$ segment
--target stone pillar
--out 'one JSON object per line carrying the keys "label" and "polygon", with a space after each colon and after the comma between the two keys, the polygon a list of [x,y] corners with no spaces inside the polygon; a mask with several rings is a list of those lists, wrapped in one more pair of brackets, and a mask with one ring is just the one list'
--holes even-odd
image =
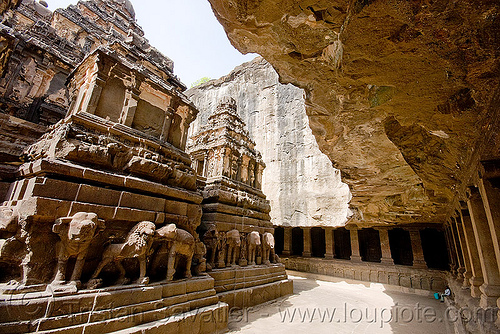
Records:
{"label": "stone pillar", "polygon": [[488,180],[480,179],[478,183],[479,189],[485,210],[488,223],[493,244],[495,254],[497,262],[497,267],[500,268],[500,189],[493,187],[492,183]]}
{"label": "stone pillar", "polygon": [[309,227],[303,227],[303,237],[304,249],[302,255],[304,257],[311,257],[311,228]]}
{"label": "stone pillar", "polygon": [[[490,179],[486,179],[488,169],[492,169],[496,172],[494,176],[498,179],[499,178],[498,167],[500,164],[497,160],[489,164],[485,163],[482,164],[483,169],[482,173],[486,178],[480,178],[478,184],[479,189],[483,202],[489,226],[497,263],[497,268],[500,269],[500,188],[494,186]],[[498,316],[496,324],[500,329],[500,316]],[[497,305],[500,309],[500,297],[497,300]]]}
{"label": "stone pillar", "polygon": [[409,230],[411,242],[413,257],[413,268],[422,269],[427,269],[427,267],[424,256],[423,251],[421,239],[419,230],[415,229],[410,229],[412,230]]}
{"label": "stone pillar", "polygon": [[333,259],[335,254],[334,243],[333,231],[334,231],[332,227],[325,227],[325,240],[326,246],[325,259]]}
{"label": "stone pillar", "polygon": [[92,80],[89,85],[87,92],[84,97],[80,107],[79,107],[77,111],[83,111],[94,115],[105,83],[105,79],[98,77],[100,76],[96,73],[95,77]]}
{"label": "stone pillar", "polygon": [[123,107],[122,112],[120,116],[119,122],[124,125],[131,127],[134,119],[138,104],[140,99],[138,94],[129,89],[127,89],[125,96],[124,106]]}
{"label": "stone pillar", "polygon": [[160,138],[162,140],[168,141],[168,138],[171,126],[174,116],[174,109],[170,107],[165,110],[165,115],[163,123]]}
{"label": "stone pillar", "polygon": [[456,276],[458,267],[457,263],[456,254],[454,251],[454,248],[451,241],[452,239],[450,230],[449,226],[445,226],[445,231],[444,229],[445,234],[445,238],[447,246],[447,249],[450,261],[450,271],[453,276]]}
{"label": "stone pillar", "polygon": [[352,252],[351,257],[351,261],[356,262],[361,262],[361,259],[359,247],[359,242],[358,231],[357,227],[356,227],[349,229],[351,241],[351,248]]}
{"label": "stone pillar", "polygon": [[500,275],[494,251],[494,247],[492,237],[483,203],[478,188],[471,188],[471,194],[467,204],[469,208],[480,261],[483,274],[484,283],[480,287],[481,294],[480,307],[484,308],[497,306],[497,300],[500,295]]}
{"label": "stone pillar", "polygon": [[478,249],[472,225],[471,217],[467,208],[463,208],[461,211],[461,217],[464,236],[466,243],[470,261],[472,276],[470,279],[471,296],[478,299],[481,295],[479,288],[484,282],[482,271],[481,264],[478,252]]}
{"label": "stone pillar", "polygon": [[196,112],[192,110],[189,106],[179,106],[177,112],[180,116],[181,114],[180,130],[181,134],[180,139],[180,143],[179,148],[183,151],[185,150],[188,137],[189,128],[191,123],[193,122],[196,117]]}
{"label": "stone pillar", "polygon": [[462,256],[460,247],[459,246],[459,242],[455,222],[454,224],[453,218],[449,223],[451,239],[452,247],[452,251],[454,251],[456,255],[457,263],[458,267],[457,268],[457,280],[462,281],[464,277],[463,274],[465,271],[464,260]]}
{"label": "stone pillar", "polygon": [[469,255],[467,248],[465,236],[463,227],[463,223],[460,216],[455,219],[456,223],[456,228],[458,239],[464,260],[464,266],[465,270],[463,274],[464,279],[463,280],[463,288],[468,288],[470,285],[470,278],[473,276],[471,267],[471,263]]}
{"label": "stone pillar", "polygon": [[76,88],[74,92],[78,91],[78,93],[75,98],[71,105],[69,110],[72,115],[77,113],[80,112],[83,101],[87,93],[89,83],[85,82],[80,86]]}
{"label": "stone pillar", "polygon": [[390,246],[389,236],[388,232],[388,228],[378,228],[381,246],[381,250],[382,254],[381,263],[384,264],[390,265],[394,265],[394,261],[392,257]]}
{"label": "stone pillar", "polygon": [[286,227],[285,225],[284,230],[284,246],[282,254],[284,256],[290,256],[292,252],[292,227]]}
{"label": "stone pillar", "polygon": [[[205,151],[203,163],[203,167],[202,176],[207,177],[207,173],[208,163],[209,162],[208,159],[207,154]],[[214,157],[215,158],[216,158],[215,154]],[[216,163],[213,164],[216,165]]]}
{"label": "stone pillar", "polygon": [[188,137],[189,126],[190,126],[191,121],[187,119],[183,119],[181,123],[181,133],[182,133],[181,137],[181,141],[180,146],[179,148],[183,151],[185,151],[186,146]]}

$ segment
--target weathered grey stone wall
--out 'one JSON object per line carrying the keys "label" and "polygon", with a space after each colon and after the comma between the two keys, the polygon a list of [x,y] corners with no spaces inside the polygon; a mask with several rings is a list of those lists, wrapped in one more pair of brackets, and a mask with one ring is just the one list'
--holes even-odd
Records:
{"label": "weathered grey stone wall", "polygon": [[217,80],[213,80],[185,92],[200,110],[199,118],[191,125],[190,134],[195,133],[207,120],[220,98],[227,95],[236,99],[240,116],[247,124],[250,135],[255,142],[267,166],[263,176],[263,191],[271,202],[271,215],[273,224],[289,226],[340,226],[344,224],[349,211],[348,204],[351,197],[348,186],[341,182],[340,172],[333,168],[327,156],[321,153],[309,126],[305,110],[305,103],[302,90],[292,85],[279,84],[277,73],[265,60],[259,57],[234,69],[230,74]]}

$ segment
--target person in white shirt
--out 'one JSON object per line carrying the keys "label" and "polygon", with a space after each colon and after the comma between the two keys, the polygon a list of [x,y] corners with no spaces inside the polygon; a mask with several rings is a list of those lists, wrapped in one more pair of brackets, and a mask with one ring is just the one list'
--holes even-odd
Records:
{"label": "person in white shirt", "polygon": [[447,286],[445,289],[444,294],[443,292],[440,296],[441,302],[444,302],[444,297],[449,297],[451,295],[451,291],[449,287]]}

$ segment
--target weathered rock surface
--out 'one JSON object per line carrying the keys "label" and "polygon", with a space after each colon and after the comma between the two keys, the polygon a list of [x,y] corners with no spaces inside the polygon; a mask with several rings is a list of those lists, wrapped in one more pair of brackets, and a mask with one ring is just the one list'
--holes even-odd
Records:
{"label": "weathered rock surface", "polygon": [[3,181],[14,175],[20,163],[19,157],[22,155],[24,149],[35,142],[46,130],[46,126],[31,123],[18,118],[0,113],[0,198],[4,199],[10,186],[10,182]]}
{"label": "weathered rock surface", "polygon": [[340,226],[344,224],[349,210],[348,205],[350,193],[347,185],[341,182],[339,171],[333,168],[331,163],[325,155],[321,153],[309,127],[304,103],[303,90],[291,85],[284,85],[279,83],[277,74],[269,63],[260,57],[238,67],[228,75],[217,80],[213,80],[185,92],[200,110],[198,117],[193,123],[191,129],[192,133],[196,133],[200,127],[207,123],[208,117],[213,113],[217,102],[225,95],[233,97],[237,100],[239,114],[247,125],[251,137],[256,143],[256,148],[261,152],[266,166],[263,177],[263,191],[271,202],[271,218],[274,225],[297,226]]}
{"label": "weathered rock surface", "polygon": [[337,0],[331,1],[209,0],[216,15],[234,46],[242,52],[257,52],[270,62],[280,75],[280,80],[305,89],[309,121],[320,148],[343,173],[343,180],[351,185],[353,194],[352,206],[359,209],[358,221],[368,223],[444,222],[454,209],[454,204],[463,194],[477,168],[478,161],[497,158],[499,142],[497,137],[499,101],[500,6],[498,1],[465,1],[447,0],[427,1]]}

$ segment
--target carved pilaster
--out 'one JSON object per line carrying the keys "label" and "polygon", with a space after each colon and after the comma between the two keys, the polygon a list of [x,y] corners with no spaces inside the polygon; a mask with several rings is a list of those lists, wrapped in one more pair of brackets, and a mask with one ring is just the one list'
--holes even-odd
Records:
{"label": "carved pilaster", "polygon": [[232,153],[230,148],[226,147],[227,148],[223,148],[223,173],[221,173],[225,176],[230,178],[231,177],[232,159]]}
{"label": "carved pilaster", "polygon": [[289,256],[291,255],[292,245],[292,227],[286,227],[288,226],[284,227],[284,244],[283,253],[282,251],[283,256]]}
{"label": "carved pilaster", "polygon": [[174,115],[174,109],[170,107],[165,110],[165,117],[163,122],[162,127],[160,138],[162,140],[167,140],[168,138],[168,134],[169,134]]}
{"label": "carved pilaster", "polygon": [[100,77],[99,73],[96,73],[92,80],[89,84],[88,88],[84,97],[79,111],[83,111],[92,114],[96,113],[97,106],[102,92],[105,85],[105,78]]}
{"label": "carved pilaster", "polygon": [[478,254],[480,259],[484,282],[480,289],[482,294],[481,295],[480,306],[483,307],[497,306],[497,300],[500,295],[500,276],[495,255],[493,242],[483,202],[478,189],[476,188],[470,188],[471,195],[467,203],[471,217],[474,234],[478,249]]}
{"label": "carved pilaster", "polygon": [[311,257],[311,228],[309,227],[303,227],[303,239],[304,249],[302,255],[304,257]]}
{"label": "carved pilaster", "polygon": [[262,182],[263,172],[265,167],[261,164],[257,164],[256,172],[255,183],[254,187],[258,189],[262,189]]}
{"label": "carved pilaster", "polygon": [[500,191],[498,188],[494,187],[490,180],[486,179],[480,178],[478,184],[479,191],[481,195],[482,200],[485,211],[488,224],[493,244],[493,249],[496,257],[497,263],[497,267],[500,268]]}
{"label": "carved pilaster", "polygon": [[138,94],[130,89],[126,89],[125,100],[122,112],[120,116],[119,122],[124,125],[131,127],[134,119],[138,104],[140,99]]}
{"label": "carved pilaster", "polygon": [[475,298],[479,298],[481,294],[479,288],[483,283],[484,281],[482,273],[481,263],[479,258],[478,249],[474,235],[471,218],[468,210],[469,209],[465,208],[461,210],[461,217],[463,228],[464,237],[466,241],[467,249],[470,261],[472,277],[470,279],[471,292],[471,296]]}
{"label": "carved pilaster", "polygon": [[463,274],[465,271],[464,261],[463,257],[461,253],[461,249],[459,246],[458,232],[457,231],[455,221],[452,219],[449,224],[450,228],[451,241],[452,245],[452,251],[455,251],[458,266],[457,271],[457,280],[461,281],[464,277]]}
{"label": "carved pilaster", "polygon": [[181,137],[180,145],[180,149],[184,151],[185,150],[188,137],[189,129],[190,125],[194,120],[196,117],[197,111],[196,111],[191,108],[187,106],[183,106],[179,108],[183,110],[180,114],[182,114],[182,120],[180,125]]}
{"label": "carved pilaster", "polygon": [[356,262],[361,262],[362,260],[360,255],[359,240],[358,231],[357,227],[354,227],[349,230],[350,234],[351,242],[351,251],[352,249],[351,257],[351,261]]}
{"label": "carved pilaster", "polygon": [[248,184],[253,187],[254,187],[255,183],[255,175],[256,165],[254,160],[250,160],[248,168],[247,167],[248,173],[248,179],[247,184]]}
{"label": "carved pilaster", "polygon": [[333,228],[331,227],[325,227],[325,239],[326,247],[325,258],[328,259],[333,259],[335,254],[334,239],[333,232]]}
{"label": "carved pilaster", "polygon": [[463,283],[463,288],[468,288],[470,285],[470,279],[472,275],[471,263],[468,251],[463,227],[463,223],[460,216],[458,216],[455,221],[456,221],[456,229],[460,246],[463,256],[464,260],[464,264],[465,270],[463,274],[464,278]]}
{"label": "carved pilaster", "polygon": [[425,261],[423,251],[421,239],[419,230],[414,229],[410,229],[412,230],[409,230],[412,248],[413,256],[413,267],[416,268],[427,269],[427,265]]}
{"label": "carved pilaster", "polygon": [[382,254],[381,263],[386,264],[392,265],[394,264],[394,260],[392,258],[390,246],[389,235],[388,231],[389,232],[388,228],[378,228],[381,246],[381,252]]}

